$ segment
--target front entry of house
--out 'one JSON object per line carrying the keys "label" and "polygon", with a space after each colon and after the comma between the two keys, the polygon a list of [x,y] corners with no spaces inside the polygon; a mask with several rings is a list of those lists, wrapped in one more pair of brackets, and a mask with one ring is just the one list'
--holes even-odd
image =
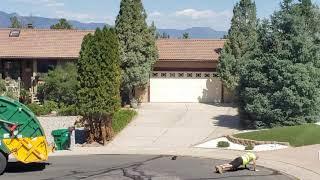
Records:
{"label": "front entry of house", "polygon": [[7,78],[18,81],[19,79],[20,81],[22,86],[21,87],[28,90],[29,89],[32,87],[33,66],[33,61],[31,60],[11,59],[2,59],[1,62],[1,70],[2,78]]}
{"label": "front entry of house", "polygon": [[176,103],[189,102],[196,103],[200,102],[205,103],[217,103],[221,102],[222,96],[222,84],[216,74],[211,72],[166,72],[156,71],[158,72],[153,72],[150,81],[150,102],[160,103],[165,102],[172,102]]}

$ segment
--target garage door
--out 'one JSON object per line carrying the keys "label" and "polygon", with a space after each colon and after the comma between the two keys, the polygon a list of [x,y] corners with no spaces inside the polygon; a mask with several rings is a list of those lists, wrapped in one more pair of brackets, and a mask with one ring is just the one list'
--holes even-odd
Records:
{"label": "garage door", "polygon": [[222,86],[221,82],[215,73],[203,72],[153,72],[150,81],[150,102],[205,102],[210,103],[215,102],[221,102]]}

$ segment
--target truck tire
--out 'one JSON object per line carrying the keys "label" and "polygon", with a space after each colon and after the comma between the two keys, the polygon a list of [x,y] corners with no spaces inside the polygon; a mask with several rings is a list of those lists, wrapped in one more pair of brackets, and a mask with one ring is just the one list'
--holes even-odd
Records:
{"label": "truck tire", "polygon": [[1,152],[0,153],[0,174],[1,176],[4,172],[6,168],[8,160],[6,156]]}

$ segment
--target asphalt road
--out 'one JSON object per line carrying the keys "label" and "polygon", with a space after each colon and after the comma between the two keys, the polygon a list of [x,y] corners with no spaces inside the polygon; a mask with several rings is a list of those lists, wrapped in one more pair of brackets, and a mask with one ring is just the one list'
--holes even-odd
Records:
{"label": "asphalt road", "polygon": [[88,180],[160,180],[168,179],[177,180],[192,180],[224,179],[269,180],[273,179],[284,180],[292,179],[276,171],[260,167],[259,168],[260,172],[255,172],[247,170],[242,170],[235,172],[229,172],[222,175],[213,172],[213,166],[216,165],[226,163],[220,160],[205,159],[186,157],[178,157],[173,161],[171,156],[154,156],[120,155],[96,155],[94,156],[83,156],[61,157],[51,157],[47,163],[25,165],[15,162],[10,162],[6,172],[0,179],[9,180],[79,180],[83,179]]}

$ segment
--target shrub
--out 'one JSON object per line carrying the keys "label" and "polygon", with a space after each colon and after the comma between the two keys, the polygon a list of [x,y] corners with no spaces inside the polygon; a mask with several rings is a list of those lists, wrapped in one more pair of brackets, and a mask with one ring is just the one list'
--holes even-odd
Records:
{"label": "shrub", "polygon": [[43,105],[43,107],[45,110],[45,111],[49,113],[53,111],[57,111],[58,109],[58,104],[56,102],[52,101],[45,101]]}
{"label": "shrub", "polygon": [[28,104],[31,103],[30,94],[31,96],[30,92],[24,89],[22,89],[21,88],[20,93],[19,101],[24,104]]}
{"label": "shrub", "polygon": [[40,116],[45,114],[44,111],[43,107],[35,103],[30,103],[32,104],[28,104],[27,106],[35,115]]}
{"label": "shrub", "polygon": [[77,109],[76,105],[71,105],[67,106],[61,106],[58,111],[58,115],[63,116],[74,116],[78,115],[77,110]]}
{"label": "shrub", "polygon": [[113,122],[112,127],[115,133],[118,133],[128,125],[131,121],[137,114],[137,112],[133,110],[120,110],[116,112],[113,117]]}
{"label": "shrub", "polygon": [[56,111],[58,108],[57,103],[56,103],[52,101],[45,101],[43,105],[35,104],[37,103],[28,104],[27,106],[32,112],[38,116],[47,115],[51,113],[52,111]]}
{"label": "shrub", "polygon": [[253,145],[255,144],[250,144],[246,146],[245,149],[246,150],[253,150],[255,146]]}
{"label": "shrub", "polygon": [[3,95],[5,93],[6,89],[5,81],[2,79],[0,79],[0,95]]}
{"label": "shrub", "polygon": [[60,104],[69,105],[75,104],[77,99],[77,90],[78,86],[77,75],[77,69],[75,64],[71,63],[68,63],[62,66],[57,66],[54,70],[50,71],[44,79],[44,84],[39,87],[39,97],[45,101],[47,100],[56,102],[60,105]]}
{"label": "shrub", "polygon": [[222,141],[218,142],[218,143],[217,147],[222,148],[226,148],[230,146],[230,143],[226,141]]}

